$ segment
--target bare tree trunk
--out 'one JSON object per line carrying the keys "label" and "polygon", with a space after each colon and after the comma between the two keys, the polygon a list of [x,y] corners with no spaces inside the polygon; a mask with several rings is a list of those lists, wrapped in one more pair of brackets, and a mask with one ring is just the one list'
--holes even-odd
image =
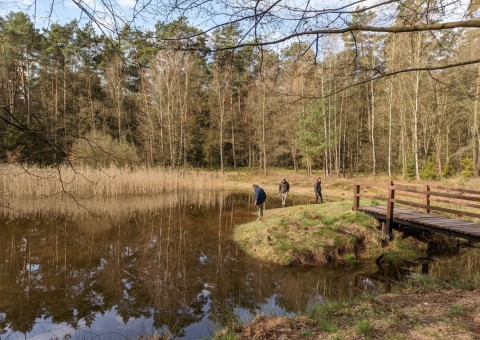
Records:
{"label": "bare tree trunk", "polygon": [[91,128],[93,132],[93,136],[96,137],[96,133],[95,118],[93,102],[93,94],[92,87],[90,70],[89,69],[87,80],[87,85],[88,89],[87,90],[90,109]]}
{"label": "bare tree trunk", "polygon": [[[54,127],[54,131],[57,131],[58,125],[59,110],[58,106],[59,104],[58,85],[58,68],[59,70],[58,63],[55,71],[55,81],[54,85],[55,97],[54,103],[55,107],[54,108],[55,112]],[[54,142],[57,143],[57,135],[55,132],[54,137]]]}
{"label": "bare tree trunk", "polygon": [[392,175],[392,128],[393,120],[392,122],[393,102],[393,82],[390,82],[389,95],[389,100],[388,105],[389,103],[388,115],[389,119],[388,124],[388,162],[387,160],[388,176],[391,177]]}
{"label": "bare tree trunk", "polygon": [[67,89],[66,72],[66,68],[64,65],[63,72],[63,126],[64,124],[63,129],[64,133],[67,133]]}
{"label": "bare tree trunk", "polygon": [[220,167],[222,174],[224,171],[224,127],[225,105],[225,86],[221,83],[220,78],[219,70],[215,70],[214,77],[217,93],[217,97],[219,108],[220,117],[219,126],[219,138],[220,162]]}
{"label": "bare tree trunk", "polygon": [[[231,135],[232,151],[233,165],[234,169],[237,169],[236,148],[235,139],[235,121],[236,123],[235,114],[234,102],[233,93],[233,88],[230,91],[230,98],[231,120]],[[230,66],[229,79],[229,83],[230,87],[233,87],[232,84],[232,69]],[[238,107],[240,110],[240,96],[238,99],[239,103],[238,102]],[[239,92],[238,95],[240,95]]]}
{"label": "bare tree trunk", "polygon": [[150,166],[154,166],[154,142],[155,144],[154,131],[153,120],[152,120],[150,111],[150,107],[147,96],[147,90],[145,82],[145,72],[142,68],[139,72],[143,75],[140,78],[141,91],[142,95],[144,109],[143,109],[147,117],[146,117],[148,125],[148,143],[146,147],[147,157],[147,161]]}
{"label": "bare tree trunk", "polygon": [[407,158],[407,149],[406,145],[407,135],[406,128],[407,130],[406,116],[405,107],[402,107],[401,110],[400,118],[401,136],[400,143],[402,159],[402,176],[404,177],[406,176],[408,159]]}
{"label": "bare tree trunk", "polygon": [[[327,119],[325,109],[325,104],[322,100],[322,108],[324,131],[324,141],[325,145],[324,150],[324,161],[323,163],[324,177],[326,177],[328,172],[327,164],[328,162],[328,144],[329,146],[328,139],[328,129],[327,124],[328,126]],[[324,74],[322,69],[321,82],[321,91],[323,99],[325,97],[324,84]]]}
{"label": "bare tree trunk", "polygon": [[[421,74],[419,70],[414,73],[414,82],[413,86],[414,90],[414,99],[413,122],[413,149],[415,164],[416,179],[420,181],[419,164],[419,152],[418,131],[420,107],[419,106],[419,95],[420,78]],[[420,66],[419,62],[421,51],[421,45],[422,41],[421,37],[421,33],[417,32],[414,37],[415,37],[414,41],[416,44],[414,52],[414,66],[416,67]]]}
{"label": "bare tree trunk", "polygon": [[183,165],[186,166],[188,162],[187,158],[188,150],[187,140],[188,118],[188,112],[189,108],[188,104],[188,100],[190,92],[190,75],[192,67],[191,61],[189,57],[187,57],[185,63],[185,78],[183,92],[184,93],[182,107],[183,111],[182,120],[183,122],[181,131],[183,143]]}
{"label": "bare tree trunk", "polygon": [[266,122],[266,85],[264,81],[263,86],[264,84],[263,91],[262,112],[262,142],[263,162],[263,167],[264,173],[266,176],[267,172],[267,164],[266,143],[266,126],[265,128]]}
{"label": "bare tree trunk", "polygon": [[473,119],[472,134],[472,150],[473,154],[474,172],[474,176],[477,177],[479,176],[479,170],[480,166],[479,161],[479,148],[480,138],[478,128],[479,103],[480,99],[480,64],[477,70],[476,93],[474,105]]}
{"label": "bare tree trunk", "polygon": [[415,72],[414,93],[414,99],[413,122],[413,150],[415,163],[415,167],[416,179],[420,181],[419,166],[419,159],[418,155],[419,151],[418,144],[418,125],[419,103],[419,93],[420,71]]}
{"label": "bare tree trunk", "polygon": [[220,113],[220,134],[219,139],[220,155],[221,171],[223,174],[224,170],[224,158],[223,151],[224,153],[223,140],[224,118],[224,102],[222,102],[222,97],[220,93],[219,93]]}

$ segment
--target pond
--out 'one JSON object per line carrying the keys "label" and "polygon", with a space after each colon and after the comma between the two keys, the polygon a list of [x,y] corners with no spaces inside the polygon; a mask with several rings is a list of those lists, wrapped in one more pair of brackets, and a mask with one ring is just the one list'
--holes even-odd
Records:
{"label": "pond", "polygon": [[[265,315],[293,315],[303,311],[310,304],[332,298],[350,296],[367,289],[387,291],[391,282],[403,271],[427,271],[440,276],[453,273],[448,267],[479,269],[478,256],[461,260],[461,256],[440,261],[414,263],[407,266],[379,268],[373,263],[352,266],[304,267],[281,268],[260,263],[246,256],[231,239],[234,226],[255,219],[252,193],[210,192],[186,192],[153,197],[137,197],[73,202],[69,200],[49,202],[45,200],[24,202],[22,209],[3,209],[0,221],[0,335],[2,339],[49,339],[53,338],[94,339],[132,339],[167,332],[180,339],[210,338],[216,329],[236,318],[242,322],[248,322],[258,313]],[[313,198],[292,197],[289,204],[310,204]],[[267,209],[281,207],[280,197],[268,199]]]}

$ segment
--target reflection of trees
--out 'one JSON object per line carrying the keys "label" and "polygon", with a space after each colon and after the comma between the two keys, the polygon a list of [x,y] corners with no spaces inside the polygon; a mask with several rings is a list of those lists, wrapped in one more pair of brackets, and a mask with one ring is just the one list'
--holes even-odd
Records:
{"label": "reflection of trees", "polygon": [[234,226],[254,218],[250,193],[220,196],[209,204],[200,204],[184,199],[183,204],[163,203],[161,209],[131,210],[114,219],[104,219],[96,221],[107,225],[95,229],[95,220],[89,220],[93,227],[87,228],[80,225],[86,220],[43,215],[9,221],[0,221],[0,328],[26,333],[30,331],[38,318],[50,318],[55,323],[63,323],[73,327],[84,325],[90,326],[97,316],[114,308],[125,323],[132,318],[153,318],[154,328],[168,330],[179,336],[188,325],[207,319],[222,326],[234,320],[236,308],[243,308],[253,313],[271,297],[275,296],[277,304],[287,311],[301,311],[314,296],[337,296],[349,291],[355,270],[304,268],[280,268],[263,265],[245,257],[231,238]]}
{"label": "reflection of trees", "polygon": [[[0,252],[0,301],[0,327],[26,333],[30,331],[38,318],[51,318],[54,323],[65,323],[72,327],[82,324],[91,325],[97,314],[106,312],[115,306],[117,314],[126,322],[131,318],[153,317],[155,328],[166,326],[174,332],[180,332],[185,327],[202,319],[208,311],[204,307],[209,298],[204,290],[215,285],[217,262],[223,267],[236,258],[228,253],[237,252],[234,244],[228,241],[233,224],[231,220],[227,227],[218,227],[219,218],[223,221],[226,217],[218,212],[218,205],[231,206],[235,196],[223,196],[212,204],[199,204],[185,199],[185,204],[170,203],[166,208],[125,214],[129,218],[111,220],[108,228],[101,227],[102,232],[78,227],[77,221],[53,215],[49,220],[43,215],[40,223],[28,218],[18,219],[13,222],[0,221],[0,244],[4,246]],[[201,254],[206,258],[204,263],[199,263]],[[242,281],[241,275],[232,279]],[[238,214],[244,219],[250,215]],[[241,200],[250,199],[245,194]]]}

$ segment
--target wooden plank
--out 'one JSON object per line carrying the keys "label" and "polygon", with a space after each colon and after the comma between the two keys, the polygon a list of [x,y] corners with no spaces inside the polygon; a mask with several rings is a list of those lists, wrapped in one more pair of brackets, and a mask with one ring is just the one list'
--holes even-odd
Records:
{"label": "wooden plank", "polygon": [[398,203],[416,207],[421,208],[427,208],[427,207],[432,210],[440,211],[449,213],[454,214],[458,216],[467,216],[476,218],[480,218],[480,214],[463,211],[452,209],[441,207],[430,205],[420,204],[412,202],[400,200],[395,200],[396,203]]}
{"label": "wooden plank", "polygon": [[467,189],[457,188],[453,188],[441,186],[432,186],[431,188],[448,191],[454,191],[462,193],[467,193],[475,195],[480,195],[480,191],[476,190]]}
{"label": "wooden plank", "polygon": [[476,208],[480,208],[480,205],[476,204],[463,203],[463,201],[461,204],[457,204],[460,202],[449,200],[437,199],[433,199],[430,201],[437,203],[435,202],[443,203],[460,206],[463,207]]}
{"label": "wooden plank", "polygon": [[395,190],[398,191],[408,192],[411,193],[415,193],[423,196],[424,195],[428,194],[432,196],[436,196],[443,197],[453,198],[461,200],[464,200],[480,202],[480,197],[470,196],[461,195],[457,194],[453,194],[436,191],[427,191],[423,189],[407,188],[403,188],[399,186],[395,186]]}
{"label": "wooden plank", "polygon": [[458,199],[464,201],[471,201],[480,202],[480,197],[468,196],[464,196],[456,194],[444,193],[440,192],[430,191],[430,195],[432,196],[445,197]]}
{"label": "wooden plank", "polygon": [[427,206],[425,204],[417,203],[410,201],[400,200],[396,199],[395,198],[394,203],[404,204],[405,205],[412,206],[420,208],[426,208]]}
{"label": "wooden plank", "polygon": [[413,194],[409,194],[402,192],[397,191],[396,193],[396,197],[400,196],[400,198],[410,198],[414,199],[421,200],[422,197],[418,195]]}
{"label": "wooden plank", "polygon": [[378,200],[387,201],[388,199],[384,197],[380,196],[369,195],[363,194],[359,194],[358,197],[363,198],[377,199]]}
{"label": "wooden plank", "polygon": [[[402,208],[396,208],[394,215],[394,221],[397,223],[408,222],[410,226],[415,225],[419,228],[425,227],[432,231],[437,230],[440,232],[444,232],[461,237],[463,236],[470,237],[468,236],[474,237],[474,239],[480,238],[480,224],[473,222],[465,221],[458,219],[431,214],[424,213]],[[361,210],[367,212],[371,212],[386,218],[386,206],[375,206],[373,207],[362,207]]]}
{"label": "wooden plank", "polygon": [[471,217],[480,218],[480,214],[462,211],[446,208],[434,206],[430,206],[430,209],[433,210],[445,212],[455,214],[461,216],[467,216]]}

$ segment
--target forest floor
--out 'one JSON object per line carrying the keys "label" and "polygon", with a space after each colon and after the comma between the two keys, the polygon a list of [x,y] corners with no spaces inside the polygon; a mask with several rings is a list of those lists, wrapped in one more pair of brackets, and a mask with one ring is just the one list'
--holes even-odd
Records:
{"label": "forest floor", "polygon": [[313,186],[317,178],[321,178],[322,182],[322,192],[325,201],[329,202],[333,201],[346,200],[353,201],[353,185],[356,183],[361,183],[362,187],[369,186],[377,189],[385,194],[388,183],[392,180],[399,183],[426,184],[430,185],[477,190],[480,188],[480,178],[466,178],[459,176],[441,179],[442,180],[423,180],[419,181],[402,179],[398,177],[391,178],[384,174],[371,175],[367,174],[360,174],[353,177],[338,177],[335,175],[325,177],[321,172],[309,174],[304,170],[295,171],[290,169],[274,168],[269,169],[267,174],[258,169],[246,169],[230,170],[224,172],[224,184],[226,188],[244,190],[252,190],[252,184],[256,184],[264,188],[267,194],[277,194],[279,185],[282,179],[286,178],[290,185],[290,191],[289,196],[302,195],[308,195],[315,197]]}

